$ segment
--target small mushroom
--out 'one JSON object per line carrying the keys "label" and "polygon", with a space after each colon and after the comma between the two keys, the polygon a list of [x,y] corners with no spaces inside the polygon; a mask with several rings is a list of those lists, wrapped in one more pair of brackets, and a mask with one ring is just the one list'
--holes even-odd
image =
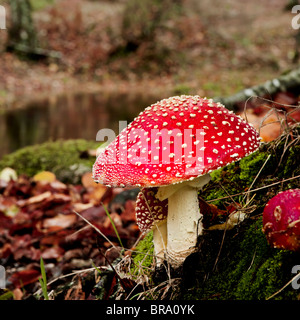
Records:
{"label": "small mushroom", "polygon": [[159,101],[144,110],[99,155],[93,167],[93,174],[95,181],[109,186],[118,186],[159,187],[156,197],[161,201],[168,199],[167,238],[167,252],[171,264],[176,265],[181,264],[189,254],[194,251],[198,235],[203,233],[202,214],[199,209],[198,196],[198,191],[211,180],[209,173],[238,160],[257,150],[260,144],[258,132],[249,124],[219,103],[215,103],[210,99],[202,98],[198,96],[177,96]]}
{"label": "small mushroom", "polygon": [[263,231],[270,245],[275,248],[283,249],[295,251],[300,251],[300,189],[291,189],[278,193],[276,196],[269,200],[263,211]]}
{"label": "small mushroom", "polygon": [[136,206],[136,219],[139,229],[143,232],[148,232],[153,229],[153,235],[154,253],[155,251],[157,265],[160,265],[164,258],[164,253],[166,252],[167,240],[167,225],[166,221],[168,212],[168,200],[161,201],[156,198],[155,195],[157,191],[157,188],[143,188],[139,193],[137,197]]}

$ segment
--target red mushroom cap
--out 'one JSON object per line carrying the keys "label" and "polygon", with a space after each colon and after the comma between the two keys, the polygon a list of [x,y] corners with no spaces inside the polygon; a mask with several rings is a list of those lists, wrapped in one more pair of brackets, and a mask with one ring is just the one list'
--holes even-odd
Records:
{"label": "red mushroom cap", "polygon": [[114,141],[110,143],[98,157],[93,167],[93,174],[95,181],[110,186],[162,186],[192,179],[210,172],[242,158],[257,150],[259,146],[259,136],[257,131],[249,124],[219,103],[215,103],[211,99],[201,98],[197,96],[177,96],[162,100],[148,107],[123,130]]}
{"label": "red mushroom cap", "polygon": [[298,251],[300,250],[300,189],[291,189],[279,193],[269,201],[265,207],[263,214],[263,230],[270,245],[276,248]]}
{"label": "red mushroom cap", "polygon": [[140,230],[143,232],[146,232],[152,229],[155,224],[158,224],[167,218],[168,210],[168,199],[162,201],[158,200],[155,196],[158,188],[143,188],[139,193],[137,197],[136,206],[136,220]]}

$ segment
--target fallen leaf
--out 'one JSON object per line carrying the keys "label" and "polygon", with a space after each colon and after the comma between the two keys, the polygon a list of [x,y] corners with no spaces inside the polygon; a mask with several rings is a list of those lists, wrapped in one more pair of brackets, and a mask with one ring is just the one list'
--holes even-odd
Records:
{"label": "fallen leaf", "polygon": [[64,254],[64,250],[60,247],[56,246],[52,246],[51,248],[48,248],[43,251],[41,255],[41,256],[44,260],[51,259],[56,259],[60,258]]}
{"label": "fallen leaf", "polygon": [[98,184],[93,188],[89,188],[88,193],[86,193],[83,197],[83,199],[84,201],[94,203],[92,204],[97,205],[101,203],[102,198],[105,194],[107,189],[108,188],[100,184]]}
{"label": "fallen leaf", "polygon": [[56,180],[52,182],[50,182],[50,186],[57,191],[57,190],[62,191],[68,190],[67,189],[67,185],[57,180]]}
{"label": "fallen leaf", "polygon": [[91,188],[97,187],[98,184],[93,180],[92,176],[92,172],[86,172],[86,173],[82,175],[81,181],[83,185],[86,188],[88,188],[93,187]]}
{"label": "fallen leaf", "polygon": [[8,182],[11,180],[16,181],[17,179],[17,174],[15,170],[11,168],[7,167],[8,168],[4,168],[0,173],[0,180],[2,180]]}
{"label": "fallen leaf", "polygon": [[22,300],[23,295],[23,291],[19,288],[17,288],[12,291],[13,292],[14,300]]}
{"label": "fallen leaf", "polygon": [[20,200],[18,203],[18,205],[22,207],[28,205],[32,204],[39,203],[47,199],[51,196],[51,192],[49,191],[48,191],[36,196],[34,196],[26,200]]}
{"label": "fallen leaf", "polygon": [[20,271],[19,271],[12,274],[13,275],[9,277],[8,280],[10,282],[15,286],[13,287],[19,288],[27,285],[28,284],[36,282],[39,278],[40,276],[40,272],[36,270],[32,269],[27,269]]}
{"label": "fallen leaf", "polygon": [[135,212],[136,202],[132,200],[127,200],[125,204],[125,209],[121,214],[120,216],[123,222],[126,223],[132,221],[136,221],[136,214]]}
{"label": "fallen leaf", "polygon": [[41,253],[39,249],[37,249],[32,246],[27,246],[29,247],[22,248],[16,249],[18,250],[13,251],[13,256],[16,261],[25,258],[36,261],[40,260]]}
{"label": "fallen leaf", "polygon": [[85,294],[83,290],[82,291],[82,286],[80,277],[77,277],[77,284],[75,285],[70,288],[65,296],[65,300],[84,300],[85,298]]}
{"label": "fallen leaf", "polygon": [[73,225],[77,220],[77,215],[72,213],[70,214],[65,214],[67,215],[62,214],[58,214],[58,215],[52,218],[48,218],[43,221],[43,227],[47,229],[51,228],[52,230],[55,229],[55,230],[67,228]]}
{"label": "fallen leaf", "polygon": [[[123,223],[122,222],[121,216],[116,213],[112,213],[111,212],[110,217],[117,228],[118,227],[122,227]],[[111,221],[108,216],[107,216],[103,224],[103,227],[108,229],[108,228],[112,227],[111,222]]]}
{"label": "fallen leaf", "polygon": [[293,105],[297,103],[297,99],[296,98],[292,93],[286,92],[279,92],[274,96],[274,100],[275,104],[274,105],[275,107],[279,108],[286,107],[282,105]]}
{"label": "fallen leaf", "polygon": [[38,173],[33,177],[33,181],[37,182],[38,181],[45,183],[50,183],[55,181],[56,179],[56,175],[51,172],[47,171],[43,171],[39,173]]}
{"label": "fallen leaf", "polygon": [[73,206],[74,210],[79,213],[83,211],[84,210],[85,210],[94,206],[92,203],[75,203]]}

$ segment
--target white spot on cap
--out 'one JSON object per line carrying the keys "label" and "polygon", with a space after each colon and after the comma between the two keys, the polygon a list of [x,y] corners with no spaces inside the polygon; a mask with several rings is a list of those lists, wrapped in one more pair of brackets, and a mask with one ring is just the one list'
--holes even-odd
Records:
{"label": "white spot on cap", "polygon": [[237,153],[233,153],[235,154],[230,155],[230,157],[234,158],[239,156],[239,154]]}

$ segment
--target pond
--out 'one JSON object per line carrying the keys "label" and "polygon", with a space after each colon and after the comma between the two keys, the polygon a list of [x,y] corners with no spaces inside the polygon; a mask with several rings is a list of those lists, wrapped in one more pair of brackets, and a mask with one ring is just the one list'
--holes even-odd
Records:
{"label": "pond", "polygon": [[21,108],[11,111],[7,111],[0,115],[0,159],[6,154],[25,146],[36,144],[51,140],[64,139],[79,139],[96,140],[97,133],[100,129],[107,128],[114,130],[117,135],[119,132],[119,122],[120,120],[129,122],[149,105],[160,99],[148,95],[138,94],[108,93],[98,92],[96,93],[87,93],[67,94],[55,97],[34,101]]}

